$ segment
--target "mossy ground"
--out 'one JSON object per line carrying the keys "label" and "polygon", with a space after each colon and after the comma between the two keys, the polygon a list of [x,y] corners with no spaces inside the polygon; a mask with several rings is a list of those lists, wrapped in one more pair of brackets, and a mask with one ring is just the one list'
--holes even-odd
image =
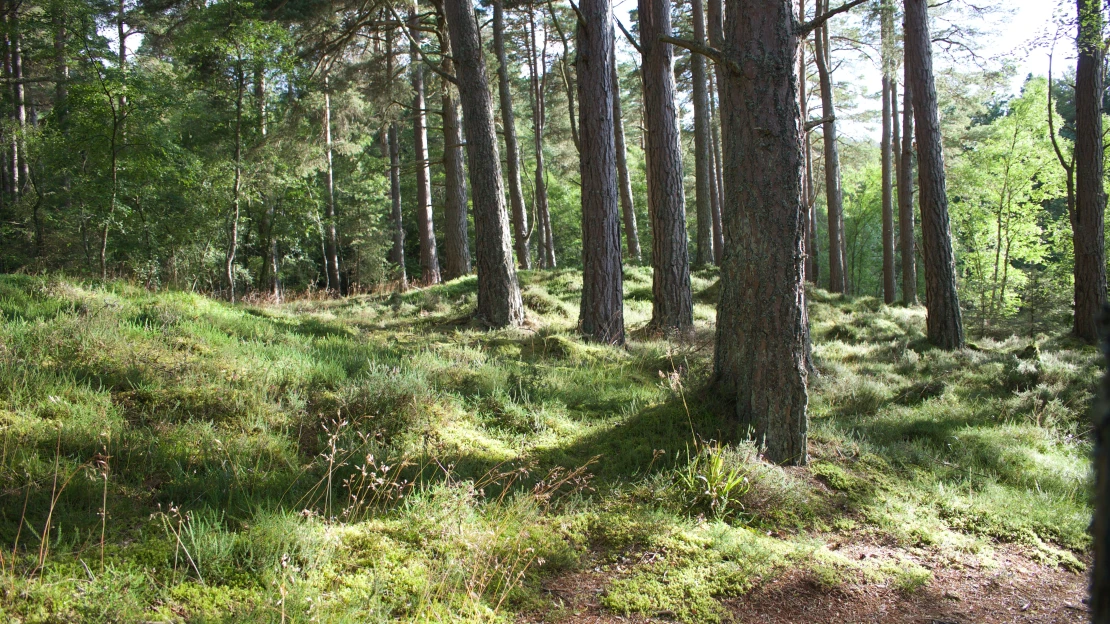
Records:
{"label": "mossy ground", "polygon": [[[818,583],[889,582],[910,593],[930,582],[929,571],[911,564],[852,560],[826,547],[827,538],[868,539],[944,555],[989,554],[998,543],[1014,544],[1045,564],[1082,568],[1091,506],[1086,412],[1099,367],[1097,353],[1058,334],[1028,338],[977,335],[974,347],[950,354],[926,346],[923,310],[812,292],[810,313],[818,377],[811,382],[811,466],[798,470],[770,466],[733,430],[726,405],[704,390],[711,365],[714,273],[695,274],[697,331],[673,342],[636,332],[650,317],[650,272],[626,268],[626,320],[635,338],[625,350],[583,343],[574,333],[581,277],[572,271],[521,274],[530,328],[486,333],[468,320],[475,307],[474,277],[402,294],[268,305],[229,305],[192,293],[152,293],[122,283],[94,284],[60,278],[0,277],[0,620],[21,622],[122,621],[229,622],[505,621],[553,607],[543,580],[588,568],[620,570],[601,598],[605,609],[702,623],[727,619],[727,602],[782,571],[803,569]],[[716,492],[712,498],[681,484],[697,482]]]}

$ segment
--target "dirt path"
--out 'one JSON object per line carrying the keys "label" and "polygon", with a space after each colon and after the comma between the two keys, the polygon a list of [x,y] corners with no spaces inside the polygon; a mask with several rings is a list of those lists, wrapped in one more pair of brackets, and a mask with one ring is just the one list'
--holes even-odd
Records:
{"label": "dirt path", "polygon": [[[972,555],[946,560],[893,548],[856,543],[837,548],[842,555],[860,559],[885,558],[916,563],[930,570],[933,578],[925,587],[908,594],[888,584],[848,583],[829,590],[804,573],[794,572],[765,582],[746,596],[725,602],[735,621],[744,624],[863,624],[963,624],[1042,623],[1079,624],[1089,621],[1085,600],[1087,589],[1087,575],[1037,563],[1012,546],[999,547],[986,562]],[[550,611],[524,617],[520,622],[557,622],[579,624],[670,622],[668,614],[622,616],[603,610],[599,601],[612,577],[610,573],[593,571],[570,574],[550,581],[545,586],[554,606]]]}

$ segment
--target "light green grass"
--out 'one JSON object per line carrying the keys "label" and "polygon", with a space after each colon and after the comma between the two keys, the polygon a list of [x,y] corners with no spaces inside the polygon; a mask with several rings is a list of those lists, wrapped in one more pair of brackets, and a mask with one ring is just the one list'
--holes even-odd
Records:
{"label": "light green grass", "polygon": [[[975,348],[951,354],[931,349],[923,341],[924,311],[813,292],[810,311],[818,376],[811,382],[811,468],[787,470],[760,462],[757,450],[737,439],[726,405],[707,392],[716,286],[713,270],[695,275],[697,332],[686,340],[641,339],[635,331],[650,319],[650,272],[626,268],[626,317],[635,339],[624,350],[583,343],[574,333],[582,277],[573,271],[521,273],[528,329],[483,332],[468,319],[475,307],[474,277],[402,294],[266,306],[232,306],[190,293],[151,293],[123,283],[87,283],[56,277],[0,276],[0,619],[25,622],[114,621],[229,622],[512,621],[518,613],[551,607],[541,581],[568,571],[601,565],[613,577],[602,603],[613,612],[659,614],[685,621],[717,621],[726,615],[723,601],[788,568],[802,568],[820,583],[889,582],[909,593],[930,582],[926,572],[908,564],[851,562],[823,548],[822,535],[873,533],[908,548],[987,552],[999,541],[1014,543],[1045,563],[1079,567],[1090,510],[1086,409],[1097,372],[1097,353],[1059,336],[1041,336],[1036,349],[1020,339],[976,338]],[[742,476],[744,483],[704,497],[689,484]]]}

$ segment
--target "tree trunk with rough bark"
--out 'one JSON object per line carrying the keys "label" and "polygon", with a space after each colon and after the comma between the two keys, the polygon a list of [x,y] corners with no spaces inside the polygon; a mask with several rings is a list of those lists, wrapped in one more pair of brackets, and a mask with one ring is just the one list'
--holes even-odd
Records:
{"label": "tree trunk with rough bark", "polygon": [[882,142],[881,148],[882,154],[882,233],[883,255],[883,295],[885,304],[892,304],[895,300],[896,280],[895,275],[893,187],[893,123],[892,100],[894,96],[890,79],[885,75],[882,80],[883,103]]}
{"label": "tree trunk with rough bark", "polygon": [[717,387],[735,402],[740,431],[749,428],[768,459],[781,464],[805,464],[807,460],[807,357],[808,333],[804,285],[804,212],[802,200],[802,142],[798,100],[796,55],[799,48],[792,3],[775,0],[728,0],[723,55],[736,66],[721,72],[721,107],[726,199],[724,203],[725,251],[721,272],[714,370]]}
{"label": "tree trunk with rough bark", "polygon": [[[707,76],[705,57],[691,52],[691,65],[694,125],[695,178],[695,202],[697,225],[697,236],[695,260],[694,265],[700,267],[714,263],[714,249],[712,200],[711,195],[712,174],[711,169],[711,144]],[[706,45],[704,8],[702,0],[690,0],[695,43],[701,45]]]}
{"label": "tree trunk with rough bark", "polygon": [[693,321],[682,163],[675,99],[672,46],[658,39],[671,36],[671,4],[669,0],[639,0],[638,13],[641,39],[646,131],[646,151],[651,154],[647,164],[653,243],[653,314],[651,324],[657,330],[689,329]]}
{"label": "tree trunk with rough bark", "polygon": [[1073,332],[1075,336],[1090,343],[1097,341],[1098,318],[1107,296],[1104,231],[1104,214],[1107,199],[1104,188],[1104,156],[1102,119],[1103,79],[1105,50],[1103,40],[1104,30],[1102,3],[1097,0],[1077,0],[1079,23],[1077,38],[1078,55],[1076,78],[1076,131],[1075,154],[1076,206],[1071,216],[1074,253],[1074,311]]}
{"label": "tree trunk with rough bark", "polygon": [[[445,255],[444,278],[453,279],[469,274],[471,270],[471,262],[468,237],[466,173],[464,163],[462,130],[459,123],[458,106],[450,85],[444,84],[442,98],[443,116],[445,184],[446,194],[444,215],[445,219]],[[449,60],[444,59],[444,69],[449,75],[454,72]]]}
{"label": "tree trunk with rough bark", "polygon": [[913,107],[912,92],[909,86],[908,65],[904,70],[906,78],[903,97],[900,165],[898,169],[898,190],[900,246],[902,269],[902,302],[907,305],[914,305],[918,304],[917,287],[916,256],[913,173],[914,169],[913,130]]}
{"label": "tree trunk with rough bark", "polygon": [[[843,227],[843,203],[835,111],[832,88],[829,51],[829,36],[827,22],[815,34],[815,54],[819,77],[823,117],[826,121],[823,125],[826,203],[828,217],[829,279],[829,291],[844,294],[847,290]],[[828,11],[828,0],[818,0],[819,12]]]}
{"label": "tree trunk with rough bark", "polygon": [[506,160],[512,220],[517,261],[520,268],[531,269],[528,220],[524,203],[520,172],[520,161],[518,141],[516,131],[509,74],[510,70],[505,49],[503,8],[501,0],[493,0],[493,41],[495,54],[498,60],[498,77],[500,110],[506,151]]}
{"label": "tree trunk with rough bark", "polygon": [[[405,237],[403,222],[403,210],[400,186],[400,153],[398,131],[396,123],[391,121],[385,134],[386,147],[390,164],[390,175],[391,219],[393,243],[389,255],[390,261],[396,266],[398,286],[403,291],[408,288],[408,283],[404,249]],[[386,57],[387,76],[394,77],[393,30],[387,29],[385,35],[387,52]]]}
{"label": "tree trunk with rough bark", "polygon": [[882,92],[883,96],[881,153],[882,167],[881,182],[883,262],[883,294],[885,304],[893,304],[896,296],[894,225],[894,104],[896,79],[895,74],[896,67],[894,43],[894,8],[892,0],[882,0],[880,12],[882,79]]}
{"label": "tree trunk with rough bark", "polygon": [[628,258],[638,264],[642,262],[642,257],[636,216],[634,206],[631,183],[627,160],[626,141],[623,125],[623,114],[620,95],[619,78],[615,54],[616,45],[614,39],[613,52],[613,59],[611,59],[613,92],[612,104],[613,110],[614,140],[618,178],[618,188],[623,218]]}
{"label": "tree trunk with rough bark", "polygon": [[410,38],[410,60],[412,85],[414,93],[413,106],[414,149],[416,161],[417,185],[417,209],[416,213],[419,239],[421,274],[421,282],[425,285],[438,284],[441,280],[431,200],[431,182],[426,115],[426,107],[424,81],[424,67],[418,47],[421,36],[419,19],[415,11],[409,19]]}
{"label": "tree trunk with rough bark", "polygon": [[[806,212],[805,225],[806,280],[816,285],[818,260],[816,245],[816,221],[809,212],[813,209],[810,203],[812,183],[812,168],[809,132],[803,128],[803,206]],[[798,44],[798,87],[799,115],[803,124],[807,123],[809,118],[807,83],[807,51],[806,38],[802,37]],[[798,0],[798,21],[804,22],[807,15],[807,0]]]}
{"label": "tree trunk with rough bark", "polygon": [[519,326],[524,320],[524,311],[513,261],[509,219],[506,208],[493,106],[477,22],[469,0],[445,0],[444,5],[459,83],[466,86],[460,93],[465,125],[470,184],[474,209],[478,287],[477,319],[492,327]]}
{"label": "tree trunk with rough bark", "polygon": [[[463,148],[464,144],[456,96],[457,88],[444,79],[442,83],[442,113],[444,140],[445,199],[444,216],[445,257],[444,270],[444,279],[454,279],[471,273],[471,262],[468,227],[468,196]],[[455,72],[442,0],[434,1],[437,17],[437,35],[442,53],[441,70],[444,75],[453,76]]]}
{"label": "tree trunk with rough bark", "polygon": [[580,326],[584,336],[601,343],[618,345],[624,343],[620,221],[618,201],[614,98],[619,97],[614,80],[614,45],[611,0],[583,0],[580,9],[585,23],[578,28],[576,40],[580,123],[580,164],[582,215],[583,285],[580,309]]}
{"label": "tree trunk with rough bark", "polygon": [[905,40],[907,73],[914,100],[915,131],[917,142],[924,268],[926,285],[927,331],[930,342],[943,349],[951,350],[964,347],[962,317],[956,285],[955,261],[952,248],[943,154],[932,63],[931,40],[928,27],[927,0],[905,0]]}

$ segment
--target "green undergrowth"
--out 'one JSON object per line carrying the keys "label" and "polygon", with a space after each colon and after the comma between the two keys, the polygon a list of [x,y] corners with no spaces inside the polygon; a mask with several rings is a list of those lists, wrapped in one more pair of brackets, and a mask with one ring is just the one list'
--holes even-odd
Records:
{"label": "green undergrowth", "polygon": [[798,569],[818,584],[887,583],[911,593],[930,583],[929,571],[908,560],[851,560],[824,546],[865,536],[910,552],[986,555],[999,543],[1014,544],[1042,563],[1081,568],[1090,511],[1087,406],[1097,373],[1097,353],[1058,334],[1028,339],[977,336],[973,347],[953,354],[931,349],[924,340],[924,311],[812,292],[810,312],[817,376],[811,379],[811,462],[805,469],[769,466],[732,425],[729,406],[709,393],[716,277],[712,269],[694,274],[696,331],[669,339],[639,331],[651,317],[651,272],[627,267],[625,316],[632,338],[626,349],[585,344],[575,332],[582,277],[574,271],[523,272],[520,280],[529,318],[526,329],[488,332],[474,324],[475,278],[402,293],[268,305],[231,305],[191,293],[152,293],[121,282],[101,284],[56,277],[0,276],[0,620],[20,622],[124,621],[235,622],[509,621],[537,610],[559,619],[542,582],[560,574],[597,568],[610,577],[601,603],[615,614],[645,614],[696,623],[728,620],[728,605],[767,577]]}

